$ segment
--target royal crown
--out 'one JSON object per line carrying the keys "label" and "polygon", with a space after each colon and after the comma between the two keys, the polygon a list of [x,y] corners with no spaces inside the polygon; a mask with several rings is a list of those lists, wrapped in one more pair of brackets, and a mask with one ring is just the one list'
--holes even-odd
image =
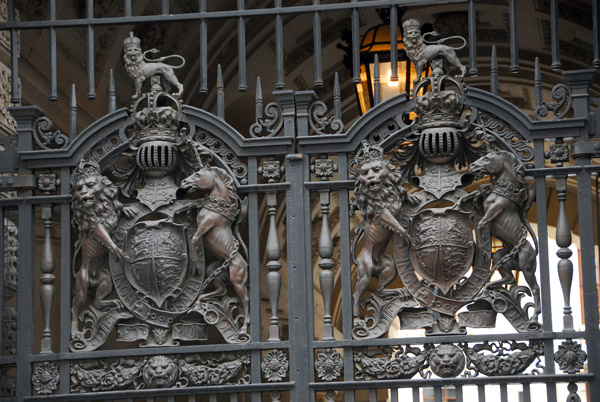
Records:
{"label": "royal crown", "polygon": [[414,19],[407,19],[409,20],[405,20],[402,24],[403,30],[414,29],[420,30],[420,23],[418,20]]}
{"label": "royal crown", "polygon": [[362,147],[357,151],[354,159],[359,169],[362,166],[367,163],[384,160],[384,152],[382,148],[376,145],[369,144],[367,140],[362,140]]}
{"label": "royal crown", "polygon": [[141,40],[137,37],[134,36],[133,32],[130,32],[129,37],[127,37],[124,41],[124,47],[126,51],[131,48],[140,48],[140,46]]}
{"label": "royal crown", "polygon": [[100,175],[100,167],[98,163],[92,161],[88,161],[81,159],[79,163],[76,167],[72,175],[72,179],[74,182],[86,177],[91,176],[96,176]]}

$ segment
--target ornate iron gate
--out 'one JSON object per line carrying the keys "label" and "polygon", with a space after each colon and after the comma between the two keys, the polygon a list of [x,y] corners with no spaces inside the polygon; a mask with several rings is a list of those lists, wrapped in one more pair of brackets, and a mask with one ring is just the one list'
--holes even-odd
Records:
{"label": "ornate iron gate", "polygon": [[[346,130],[341,119],[337,84],[331,113],[314,91],[275,90],[276,101],[264,107],[257,93],[256,121],[244,136],[224,121],[221,90],[217,115],[181,103],[182,87],[171,65],[149,59],[134,34],[124,40],[125,63],[137,86],[130,107],[111,111],[75,136],[59,132],[36,106],[11,107],[18,134],[2,139],[0,190],[18,192],[1,201],[3,268],[1,345],[2,400],[296,400],[398,400],[406,390],[415,402],[430,391],[432,400],[469,400],[465,390],[475,386],[479,401],[486,401],[486,390],[499,388],[500,400],[509,401],[509,386],[518,386],[523,401],[532,401],[532,384],[544,384],[548,402],[557,400],[557,391],[567,388],[569,401],[577,401],[578,383],[592,400],[600,395],[600,346],[592,179],[600,170],[591,160],[598,155],[599,100],[588,95],[594,70],[564,72],[565,83],[554,88],[555,103],[538,99],[535,120],[496,94],[464,85],[466,69],[449,46],[424,41],[415,19],[403,22],[404,41],[418,70],[431,66],[431,76],[420,78],[412,94],[403,94],[375,106]],[[259,13],[275,16],[278,58],[282,15],[294,12],[314,12],[316,38],[320,12],[351,9],[354,37],[358,37],[358,11],[363,7],[395,6],[409,2],[374,1],[291,7],[245,11],[211,15],[202,0],[199,13],[163,19],[239,18],[242,30],[244,18]],[[567,181],[576,181],[585,330],[575,330],[569,304],[573,272],[570,229],[566,207]],[[556,228],[561,289],[551,289],[547,206],[543,198],[550,180],[555,181],[559,207]],[[70,23],[92,28],[91,54],[93,66],[93,24],[143,21],[144,17],[131,17],[131,2],[126,1],[124,20],[86,19]],[[564,292],[563,327],[553,326],[550,292]],[[495,328],[498,315],[508,322],[499,333],[467,333],[467,328]],[[24,28],[9,15],[9,22],[0,25],[14,34]],[[62,23],[52,19],[40,24],[54,30]],[[536,232],[529,221],[527,211],[535,211]],[[497,93],[497,77],[492,76],[492,91]],[[278,76],[283,83],[283,68],[277,64]],[[472,47],[470,70],[476,69]],[[475,1],[468,2],[473,18]],[[550,111],[557,118],[543,120]],[[389,332],[393,325],[404,332]]]}

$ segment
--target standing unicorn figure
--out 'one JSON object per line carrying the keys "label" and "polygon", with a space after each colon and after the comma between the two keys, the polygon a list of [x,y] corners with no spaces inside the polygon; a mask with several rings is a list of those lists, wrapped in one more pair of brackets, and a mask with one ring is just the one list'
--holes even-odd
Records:
{"label": "standing unicorn figure", "polygon": [[237,194],[232,177],[222,168],[205,165],[201,162],[201,168],[190,176],[182,180],[180,188],[186,190],[199,190],[205,193],[206,197],[201,200],[196,220],[198,227],[192,238],[192,261],[197,264],[199,257],[196,249],[201,240],[206,249],[223,262],[216,269],[212,271],[204,282],[203,289],[212,281],[216,290],[201,295],[199,300],[226,295],[227,290],[221,274],[228,270],[230,280],[243,306],[244,321],[240,332],[246,333],[250,321],[249,310],[249,293],[247,288],[248,276],[248,265],[246,260],[240,252],[240,246],[246,255],[245,244],[241,239],[238,230],[238,225],[245,216],[245,205]]}

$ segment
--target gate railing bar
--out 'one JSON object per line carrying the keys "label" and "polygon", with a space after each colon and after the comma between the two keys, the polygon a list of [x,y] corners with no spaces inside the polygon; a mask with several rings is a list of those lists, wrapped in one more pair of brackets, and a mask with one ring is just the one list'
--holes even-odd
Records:
{"label": "gate railing bar", "polygon": [[[49,98],[51,101],[55,101],[58,99],[57,88],[57,50],[56,27],[52,26],[49,29],[49,53],[50,75],[50,93]],[[56,0],[50,0],[49,5],[49,21],[51,22],[56,21]]]}
{"label": "gate railing bar", "polygon": [[[61,258],[60,263],[60,295],[59,299],[60,323],[60,339],[59,352],[65,354],[69,352],[70,343],[71,319],[70,311],[71,305],[71,282],[72,278],[71,255],[72,250],[71,243],[71,208],[70,203],[63,203],[60,207],[60,220],[61,224],[60,229],[61,238],[60,253]],[[63,361],[60,365],[60,393],[64,394],[69,393],[70,382],[69,365],[69,361]],[[67,167],[62,167],[60,173],[61,182],[60,185],[60,193],[64,195],[70,195],[71,168]]]}
{"label": "gate railing bar", "polygon": [[207,19],[204,17],[207,13],[207,5],[206,0],[200,0],[200,45],[200,78],[199,93],[208,93],[208,56],[207,54],[208,46]]}
{"label": "gate railing bar", "polygon": [[542,77],[540,67],[539,61],[539,57],[535,57],[534,78],[534,86],[535,106],[536,108],[540,106],[543,99]]}
{"label": "gate railing bar", "polygon": [[234,392],[238,394],[254,392],[287,391],[291,390],[295,384],[294,382],[281,382],[279,383],[244,384],[200,386],[180,388],[158,389],[148,389],[117,391],[76,393],[64,395],[53,395],[31,396],[18,400],[33,401],[71,401],[78,402],[92,400],[113,400],[141,398],[155,398],[169,396],[186,396],[193,394],[198,396],[226,394],[230,394]]}
{"label": "gate railing bar", "polygon": [[[320,13],[316,10],[313,15],[313,37],[314,45],[313,49],[314,59],[314,86],[318,88],[323,87],[322,64],[322,53],[321,22]],[[313,0],[313,5],[317,6],[320,4],[320,0]]]}
{"label": "gate railing bar", "polygon": [[2,356],[4,357],[0,357],[0,365],[14,364],[16,361],[16,357],[14,356]]}
{"label": "gate railing bar", "polygon": [[468,16],[469,50],[469,58],[470,62],[469,67],[469,74],[473,76],[478,76],[477,59],[477,45],[476,22],[476,7],[475,0],[469,0],[468,5]]}
{"label": "gate railing bar", "polygon": [[[468,335],[442,335],[426,338],[422,336],[394,338],[369,339],[369,346],[385,346],[422,344],[433,343],[472,343],[490,341],[522,341],[544,339],[584,339],[587,332],[581,331],[567,332],[541,332],[519,333]],[[348,340],[324,341],[315,341],[314,347],[318,348],[331,347],[331,348],[352,347],[359,347],[364,346],[365,340],[358,340],[346,339]]]}
{"label": "gate railing bar", "polygon": [[[88,91],[87,95],[88,99],[96,99],[95,86],[95,73],[94,69],[95,65],[94,58],[94,28],[92,25],[88,25],[86,30],[87,44],[87,71]],[[93,0],[87,0],[86,5],[86,16],[89,20],[93,19]]]}
{"label": "gate railing bar", "polygon": [[73,360],[89,360],[105,358],[112,358],[126,356],[133,357],[150,356],[158,354],[172,355],[176,352],[178,354],[214,353],[243,351],[255,349],[260,350],[285,349],[290,347],[289,341],[282,341],[280,342],[247,343],[242,345],[232,344],[198,345],[192,345],[178,346],[176,351],[171,347],[160,347],[149,349],[142,348],[132,349],[122,349],[100,350],[89,352],[56,353],[44,355],[34,354],[30,355],[30,362],[54,361]]}
{"label": "gate railing bar", "polygon": [[[352,9],[351,26],[351,34],[352,62],[352,82],[355,84],[360,84],[360,57],[359,59],[360,51],[359,14],[357,7]],[[352,4],[358,4],[358,0],[352,0]]]}
{"label": "gate railing bar", "polygon": [[[238,91],[243,92],[247,91],[246,72],[246,49],[245,26],[245,19],[242,17],[238,17],[238,82]],[[244,0],[238,0],[238,9],[243,11],[244,7]]]}
{"label": "gate railing bar", "polygon": [[[275,17],[275,41],[276,63],[276,80],[275,89],[280,90],[285,89],[284,71],[283,50],[283,21],[281,13],[277,13]],[[282,0],[275,0],[275,9],[282,9]]]}
{"label": "gate railing bar", "polygon": [[5,245],[6,238],[5,237],[5,229],[6,231],[4,208],[0,206],[0,277],[0,315],[1,319],[0,326],[0,358],[4,357],[4,335],[5,305],[5,286],[6,286],[4,273],[6,272]]}
{"label": "gate railing bar", "polygon": [[108,97],[109,101],[108,106],[108,113],[113,113],[116,109],[116,91],[115,86],[114,73],[113,69],[110,69],[109,78]]}
{"label": "gate railing bar", "polygon": [[225,102],[224,85],[221,64],[217,64],[217,115],[221,120],[225,121]]}
{"label": "gate railing bar", "polygon": [[35,252],[34,241],[34,209],[32,205],[26,204],[20,204],[18,208],[19,239],[18,244],[18,282],[17,305],[17,356],[16,395],[18,400],[22,400],[26,396],[31,395],[31,365],[28,360],[33,352],[33,335],[34,331],[33,318],[34,305],[33,301],[34,289],[34,256]]}
{"label": "gate railing bar", "polygon": [[162,16],[163,15],[167,15],[170,13],[169,8],[169,0],[162,0],[161,9]]}
{"label": "gate railing bar", "polygon": [[[10,30],[11,56],[10,60],[11,68],[11,103],[16,104],[20,103],[18,64],[19,51],[18,42],[18,30],[14,28]],[[7,23],[14,23],[16,19],[14,0],[8,0],[7,7]]]}
{"label": "gate railing bar", "polygon": [[392,6],[390,9],[390,44],[391,74],[390,81],[398,81],[398,48],[397,50],[398,42],[398,10],[396,6]]}
{"label": "gate railing bar", "polygon": [[600,22],[600,7],[598,1],[592,1],[592,9],[593,31],[593,51],[594,55],[593,64],[594,67],[600,67],[600,26],[599,28]]}
{"label": "gate railing bar", "polygon": [[463,390],[462,385],[456,385],[455,387],[456,397],[456,401],[454,402],[463,402]]}
{"label": "gate railing bar", "polygon": [[494,44],[492,47],[491,63],[490,72],[490,92],[495,95],[498,95],[498,68],[496,48]]}
{"label": "gate railing bar", "polygon": [[558,11],[559,4],[558,0],[550,0],[551,29],[551,37],[552,59],[552,63],[551,65],[552,69],[561,69],[562,67],[560,60],[560,53],[559,47],[560,43],[559,38],[559,9]]}
{"label": "gate railing bar", "polygon": [[131,0],[124,0],[124,16],[126,17],[130,17],[131,15]]}
{"label": "gate railing bar", "polygon": [[29,29],[73,27],[88,25],[98,26],[103,25],[128,25],[132,24],[191,21],[204,19],[228,19],[242,17],[263,17],[281,15],[290,15],[329,11],[333,12],[354,9],[388,8],[394,5],[410,7],[411,6],[421,6],[447,4],[457,4],[464,3],[468,0],[372,0],[348,3],[341,3],[282,7],[278,8],[274,7],[270,8],[237,10],[209,11],[162,15],[141,15],[137,16],[70,19],[63,19],[52,21],[47,20],[41,21],[9,21],[0,23],[0,30],[19,29]]}
{"label": "gate railing bar", "polygon": [[486,402],[486,396],[485,389],[485,385],[478,385],[477,389],[478,391],[478,402]]}
{"label": "gate railing bar", "polygon": [[[505,376],[475,377],[438,378],[418,379],[419,387],[444,386],[458,386],[475,385],[479,386],[492,385],[497,385],[501,383],[512,384],[553,384],[571,382],[586,382],[592,380],[596,375],[592,373],[586,373],[582,374],[524,375]],[[333,390],[358,390],[376,388],[409,388],[413,387],[416,379],[412,379],[382,380],[356,381],[333,382],[321,383],[311,383],[310,386],[314,391]]]}
{"label": "gate railing bar", "polygon": [[517,4],[517,0],[510,0],[509,4],[510,24],[510,46],[511,60],[510,73],[520,73],[519,60],[518,43]]}

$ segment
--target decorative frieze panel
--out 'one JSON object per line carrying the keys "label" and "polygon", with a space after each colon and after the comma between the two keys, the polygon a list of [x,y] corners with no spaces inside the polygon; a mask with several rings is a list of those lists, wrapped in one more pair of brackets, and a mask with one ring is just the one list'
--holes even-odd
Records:
{"label": "decorative frieze panel", "polygon": [[238,353],[227,353],[211,355],[197,355],[177,356],[157,355],[150,357],[113,359],[80,362],[71,365],[70,371],[71,379],[71,392],[78,393],[135,389],[210,386],[229,384],[244,384],[249,382],[249,370],[250,358],[248,354],[244,352]]}

